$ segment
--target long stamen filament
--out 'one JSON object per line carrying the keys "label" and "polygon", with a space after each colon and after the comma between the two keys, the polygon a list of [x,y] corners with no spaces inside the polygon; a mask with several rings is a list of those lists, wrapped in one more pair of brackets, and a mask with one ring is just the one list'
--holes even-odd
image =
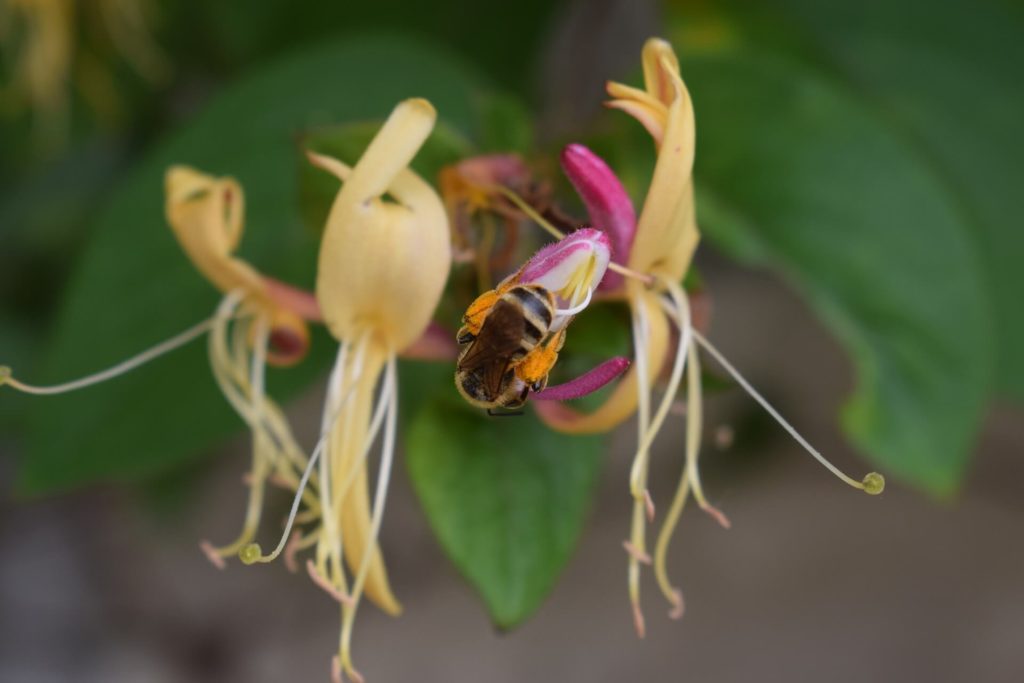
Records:
{"label": "long stamen filament", "polygon": [[362,447],[360,455],[355,461],[343,483],[339,496],[343,499],[358,476],[371,448],[379,433],[390,404],[390,395],[392,388],[386,377],[381,389],[367,435]]}
{"label": "long stamen filament", "polygon": [[25,383],[11,376],[9,368],[0,367],[0,385],[6,384],[22,392],[37,395],[53,395],[73,391],[107,381],[132,370],[156,358],[183,346],[209,331],[217,318],[211,317],[164,341],[130,358],[102,371],[74,380],[56,385],[40,386]]}
{"label": "long stamen filament", "polygon": [[[299,482],[286,525],[278,544],[270,554],[262,555],[261,547],[253,542],[240,551],[240,559],[247,564],[258,562],[265,563],[274,561],[287,546],[292,527],[296,519],[300,501],[308,484],[313,468],[326,446],[330,433],[330,427],[337,419],[342,409],[355,392],[362,369],[357,367],[345,392],[339,398],[337,388],[344,380],[343,368],[347,355],[347,349],[344,345],[339,352],[338,363],[330,379],[331,385],[328,391],[328,406],[335,404],[331,413],[325,413],[324,424],[328,425],[327,429],[323,430]],[[327,515],[329,510],[327,501],[323,501],[324,510],[323,516]],[[357,353],[357,358],[361,355]]]}
{"label": "long stamen filament", "polygon": [[[340,556],[340,539],[337,539],[336,520],[332,511],[330,469],[329,457],[322,457],[319,463],[319,475],[321,499],[322,525],[321,542],[317,544],[316,563],[320,575],[328,576],[328,562]],[[327,439],[334,421],[337,419],[338,399],[341,384],[344,380],[344,370],[348,361],[349,343],[343,341],[339,348],[335,364],[329,376],[325,401],[325,407],[321,422],[321,440]],[[324,448],[330,448],[325,443]]]}
{"label": "long stamen filament", "polygon": [[638,637],[645,637],[645,624],[640,602],[640,557],[646,553],[645,538],[648,495],[646,486],[647,470],[647,451],[642,449],[644,437],[649,428],[649,385],[647,371],[648,360],[646,356],[648,329],[644,304],[640,302],[632,307],[633,313],[633,330],[638,398],[638,448],[631,471],[631,494],[634,499],[629,544],[635,551],[629,553],[628,572],[628,592],[633,611],[635,627]]}
{"label": "long stamen filament", "polygon": [[299,482],[281,539],[273,551],[267,555],[263,555],[260,546],[254,543],[245,546],[239,554],[240,559],[244,564],[267,563],[276,559],[285,548],[290,537],[292,527],[295,521],[302,498],[303,493],[313,470],[324,448],[326,441],[326,436],[321,436],[312,454]]}
{"label": "long stamen filament", "polygon": [[[693,431],[699,435],[702,421],[702,397],[699,359],[694,346],[691,342],[692,335],[696,333],[691,323],[687,296],[680,285],[672,281],[665,281],[666,289],[673,304],[662,301],[663,308],[681,330],[689,330],[682,334],[681,343],[686,340],[686,346],[679,349],[688,355],[690,365],[689,372],[687,403],[687,425],[688,435]],[[703,490],[698,469],[699,439],[697,447],[687,450],[686,466],[688,479],[695,499],[700,507],[714,518],[722,527],[729,528],[731,525],[727,517],[719,510],[708,502]]]}
{"label": "long stamen filament", "polygon": [[673,291],[672,283],[664,278],[658,278],[666,285],[677,311],[678,315],[673,318],[677,325],[680,333],[680,337],[669,380],[662,400],[647,432],[643,435],[639,450],[645,451],[649,449],[671,409],[677,392],[680,385],[687,358],[687,350],[690,346],[692,329],[689,306],[686,295],[680,291]]}
{"label": "long stamen filament", "polygon": [[369,570],[374,547],[378,538],[386,501],[395,447],[396,428],[398,404],[398,387],[395,355],[390,353],[387,361],[384,391],[388,393],[387,406],[387,422],[384,433],[372,513],[369,539],[366,550],[353,583],[352,604],[343,606],[344,613],[340,649],[341,663],[350,676],[356,678],[358,674],[353,667],[351,661],[351,637],[355,616]]}
{"label": "long stamen filament", "polygon": [[[663,594],[672,606],[669,616],[677,620],[683,616],[683,603],[682,592],[671,584],[667,571],[667,554],[670,542],[688,497],[690,487],[687,475],[687,468],[683,466],[680,481],[673,499],[658,534],[655,547],[654,564],[654,571],[656,580]],[[688,429],[686,441],[687,454],[691,449],[696,450],[699,444],[699,432],[695,432],[695,437],[691,437]]]}
{"label": "long stamen filament", "polygon": [[885,481],[883,476],[876,472],[870,472],[860,481],[855,480],[844,473],[825,458],[787,421],[778,412],[739,372],[711,343],[694,329],[694,338],[732,377],[749,395],[753,398],[809,453],[838,478],[852,487],[863,490],[867,493],[873,495],[879,495],[884,489]]}

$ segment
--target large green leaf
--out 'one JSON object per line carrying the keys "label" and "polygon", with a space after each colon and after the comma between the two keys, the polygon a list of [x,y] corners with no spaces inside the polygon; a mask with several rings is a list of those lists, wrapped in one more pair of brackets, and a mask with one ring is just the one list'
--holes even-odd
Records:
{"label": "large green leaf", "polygon": [[[961,203],[982,257],[985,279],[994,305],[996,340],[996,390],[1024,402],[1024,317],[1020,313],[1020,294],[1024,288],[1019,262],[1024,250],[1024,231],[1020,228],[1024,207],[1024,193],[1020,192],[1024,139],[1019,130],[1024,117],[1024,88],[1020,87],[1024,62],[1024,16],[1019,5],[983,0],[968,3],[945,0],[940,2],[872,0],[852,3],[811,0],[787,0],[773,4],[771,18],[789,27],[790,39],[779,43],[855,93],[859,100],[883,116],[894,131],[915,147],[942,179],[955,201]],[[748,26],[764,26],[770,19],[760,14],[745,19]]]}
{"label": "large green leaf", "polygon": [[[171,3],[169,10],[188,31],[180,31],[174,38],[189,47],[195,27],[206,32],[206,44],[199,42],[198,47],[218,58],[237,64],[292,46],[344,32],[355,34],[385,30],[431,38],[474,64],[504,87],[526,92],[530,73],[537,67],[542,45],[549,32],[549,22],[562,3],[545,0],[521,0],[513,7],[470,0],[447,0],[443,2],[410,2],[406,0],[376,0],[372,2],[328,2],[304,3],[298,12],[296,2],[288,0],[198,2]],[[210,41],[215,41],[215,49],[210,49]]]}
{"label": "large green leaf", "polygon": [[[315,238],[302,228],[298,210],[297,167],[304,162],[295,137],[310,128],[340,121],[382,119],[399,100],[413,95],[430,98],[444,121],[461,130],[469,130],[478,83],[474,74],[416,41],[370,38],[315,47],[264,68],[230,88],[191,123],[152,153],[124,183],[98,221],[92,240],[72,278],[41,376],[22,379],[43,382],[72,378],[112,364],[212,314],[218,295],[191,267],[165,225],[163,215],[163,172],[172,163],[188,163],[211,173],[236,175],[247,196],[247,228],[240,253],[267,274],[310,288],[315,274]],[[21,489],[36,493],[96,480],[125,479],[164,469],[191,457],[242,426],[216,390],[200,343],[119,379],[75,394],[43,398],[1,395],[5,410],[28,412],[28,449],[21,468]],[[320,373],[334,343],[324,336],[316,336],[313,357],[297,369],[271,373],[271,389],[282,401]]]}
{"label": "large green leaf", "polygon": [[561,572],[581,532],[601,459],[601,438],[559,435],[543,427],[530,412],[518,417],[489,417],[462,404],[457,396],[428,402],[417,412],[405,434],[408,469],[433,529],[450,558],[481,594],[497,627],[511,628],[529,616],[537,608]]}
{"label": "large green leaf", "polygon": [[963,472],[985,405],[991,374],[991,322],[983,277],[962,208],[927,162],[883,119],[850,92],[809,69],[761,50],[733,48],[685,56],[684,75],[694,96],[698,125],[698,211],[708,238],[746,260],[780,268],[802,290],[852,353],[858,383],[844,410],[843,421],[848,434],[883,470],[942,494],[953,490]]}

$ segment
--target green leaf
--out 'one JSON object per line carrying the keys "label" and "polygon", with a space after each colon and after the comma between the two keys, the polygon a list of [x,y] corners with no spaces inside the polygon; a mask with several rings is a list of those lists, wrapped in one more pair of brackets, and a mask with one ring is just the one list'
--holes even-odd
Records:
{"label": "green leaf", "polygon": [[[93,372],[138,352],[212,314],[219,296],[190,265],[165,224],[163,214],[163,171],[173,163],[187,163],[211,173],[236,175],[246,192],[248,221],[240,255],[268,274],[310,289],[315,276],[316,240],[302,228],[298,210],[297,167],[304,162],[295,136],[312,128],[342,121],[384,118],[399,100],[412,96],[425,96],[437,106],[441,119],[461,130],[470,130],[478,81],[474,73],[426,46],[407,39],[366,38],[311,48],[272,64],[230,87],[185,128],[157,148],[128,178],[98,220],[92,240],[70,282],[41,376],[20,378],[37,383],[61,381]],[[3,410],[28,411],[28,449],[19,473],[22,491],[42,492],[99,480],[122,480],[160,472],[191,458],[242,427],[214,386],[201,342],[114,381],[73,394],[38,398],[0,393]],[[337,345],[324,334],[315,335],[312,356],[296,369],[270,372],[270,393],[283,401],[320,375]]]}
{"label": "green leaf", "polygon": [[414,417],[405,437],[409,471],[431,525],[449,557],[484,598],[493,621],[499,628],[511,628],[525,619],[539,606],[565,565],[581,533],[601,460],[601,438],[557,434],[543,427],[530,412],[520,417],[488,417],[482,412],[472,411],[455,396],[427,403]]}
{"label": "green leaf", "polygon": [[761,50],[730,48],[684,58],[683,71],[696,105],[699,154],[697,158],[698,211],[708,238],[742,259],[780,268],[807,297],[853,355],[858,383],[843,412],[843,423],[852,440],[885,471],[941,494],[953,490],[964,471],[985,405],[991,377],[991,323],[985,286],[964,213],[933,168],[883,119],[848,90],[806,68]]}
{"label": "green leaf", "polygon": [[1024,286],[1019,263],[1024,250],[1024,231],[1020,227],[1024,198],[1020,189],[1024,139],[1019,130],[1024,117],[1024,91],[1021,87],[1021,72],[1024,67],[1024,16],[1019,5],[983,0],[976,2],[890,2],[886,0],[846,3],[811,0],[787,0],[772,5],[774,20],[788,24],[808,62],[844,84],[917,149],[965,214],[982,261],[984,279],[994,306],[996,339],[996,391],[1024,403],[1024,319],[1019,298]]}
{"label": "green leaf", "polygon": [[215,40],[215,49],[200,43],[214,57],[243,65],[287,46],[300,45],[346,31],[355,36],[377,31],[399,31],[432,39],[475,65],[503,87],[525,93],[529,91],[530,77],[537,69],[544,41],[549,36],[552,17],[558,13],[561,3],[548,0],[522,0],[513,7],[483,4],[477,0],[449,0],[445,2],[409,2],[405,0],[377,0],[373,2],[340,2],[304,3],[300,12],[292,0],[263,0],[259,2],[170,3],[167,10],[176,14],[185,38],[198,26],[206,28],[207,42]]}

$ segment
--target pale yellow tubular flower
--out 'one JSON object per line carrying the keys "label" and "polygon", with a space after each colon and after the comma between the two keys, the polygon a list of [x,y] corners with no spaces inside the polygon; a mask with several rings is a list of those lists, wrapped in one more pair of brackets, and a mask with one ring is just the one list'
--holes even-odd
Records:
{"label": "pale yellow tubular flower", "polygon": [[216,178],[187,166],[177,165],[169,168],[165,175],[165,210],[167,221],[181,246],[200,273],[224,293],[240,290],[250,297],[265,298],[265,288],[257,272],[250,266],[233,255],[242,238],[245,215],[245,201],[241,186],[232,178]]}
{"label": "pale yellow tubular flower", "polygon": [[[695,211],[692,173],[695,148],[694,109],[671,46],[661,39],[650,39],[643,48],[644,90],[616,83],[608,83],[609,106],[632,115],[649,131],[657,150],[654,173],[638,220],[631,222],[632,207],[623,187],[605,162],[581,145],[568,145],[562,156],[563,167],[581,196],[595,225],[609,232],[620,256],[628,252],[628,268],[617,268],[625,280],[611,288],[612,296],[624,294],[631,307],[635,362],[607,401],[591,414],[584,414],[567,406],[540,404],[537,413],[551,427],[569,433],[607,431],[636,412],[638,427],[638,442],[630,474],[630,494],[634,500],[629,539],[623,543],[628,554],[628,588],[638,634],[644,635],[644,620],[640,605],[640,565],[653,563],[657,583],[672,607],[670,615],[677,618],[683,614],[683,594],[669,582],[667,570],[668,545],[688,496],[692,493],[699,506],[727,529],[730,521],[708,501],[701,484],[698,463],[701,435],[702,401],[698,346],[703,347],[801,446],[845,483],[873,495],[884,490],[884,478],[874,471],[858,481],[841,472],[808,443],[693,326],[687,296],[680,283],[690,265],[699,240]],[[646,548],[646,525],[654,519],[654,508],[647,486],[651,446],[668,416],[685,372],[687,376],[687,417],[686,456],[677,491],[662,523],[652,559]],[[670,323],[678,333],[667,384],[655,409],[650,394],[665,362]],[[534,220],[543,224],[543,218],[529,213]]]}
{"label": "pale yellow tubular flower", "polygon": [[[401,609],[390,588],[377,540],[380,528],[395,445],[398,394],[396,356],[420,338],[430,322],[448,276],[451,261],[448,219],[442,202],[431,186],[407,167],[431,132],[437,114],[427,100],[411,99],[399,104],[354,167],[325,156],[309,153],[310,161],[344,181],[330,211],[321,244],[317,282],[317,297],[325,324],[340,345],[325,404],[319,474],[322,523],[314,561],[309,568],[314,580],[342,602],[342,627],[338,666],[349,678],[361,679],[351,660],[351,635],[356,612],[362,593],[387,613],[396,615]],[[370,446],[381,430],[382,449],[372,506],[366,465]]]}
{"label": "pale yellow tubular flower", "polygon": [[[244,220],[244,199],[240,185],[231,178],[216,178],[184,166],[174,166],[166,172],[166,216],[177,239],[198,270],[225,295],[214,315],[185,331],[110,368],[76,380],[52,386],[33,386],[11,377],[9,369],[0,367],[0,382],[25,393],[49,395],[77,390],[118,377],[207,333],[212,374],[223,394],[252,432],[252,468],[244,482],[251,488],[243,528],[236,540],[217,548],[205,540],[199,545],[217,567],[224,568],[225,560],[247,549],[258,531],[266,483],[274,483],[301,494],[298,500],[306,504],[305,518],[315,521],[319,515],[318,481],[299,480],[309,461],[295,439],[281,409],[265,393],[265,365],[288,365],[299,361],[308,347],[308,332],[304,318],[316,319],[320,316],[312,296],[263,276],[233,254],[242,236]],[[241,559],[250,562],[260,558],[250,552]]]}
{"label": "pale yellow tubular flower", "polygon": [[[662,39],[651,39],[644,45],[643,60],[647,90],[642,90],[615,83],[608,83],[608,90],[614,99],[609,105],[635,115],[653,135],[658,151],[654,173],[639,218],[628,265],[634,272],[659,274],[665,278],[680,280],[688,267],[699,238],[695,218],[692,185],[695,133],[692,102],[679,74],[678,62],[670,45]],[[627,297],[632,307],[643,306],[650,311],[646,317],[649,327],[646,346],[635,342],[635,355],[643,354],[645,363],[634,363],[606,401],[592,413],[582,414],[568,409],[546,408],[543,419],[557,429],[570,433],[591,433],[608,431],[629,418],[637,410],[639,391],[637,378],[641,367],[647,367],[645,386],[652,386],[662,369],[669,340],[668,324],[660,308],[659,297],[640,281],[633,278],[626,281]]]}
{"label": "pale yellow tubular flower", "polygon": [[629,266],[642,273],[658,272],[669,279],[680,281],[688,268],[699,239],[695,218],[692,188],[692,173],[695,150],[695,127],[692,101],[679,73],[679,65],[671,46],[661,39],[651,39],[644,46],[643,61],[647,93],[667,106],[661,127],[662,134],[655,137],[658,152],[653,176],[639,218]]}
{"label": "pale yellow tubular flower", "polygon": [[[235,540],[218,548],[203,540],[200,546],[215,565],[223,568],[225,559],[235,556],[254,540],[262,512],[265,487],[270,478],[293,490],[307,461],[279,407],[265,393],[264,371],[268,361],[286,364],[299,359],[308,344],[308,328],[298,315],[276,303],[269,293],[267,282],[257,271],[233,254],[239,245],[244,228],[245,204],[241,186],[233,178],[216,178],[187,166],[172,166],[165,175],[166,217],[180,245],[201,274],[226,295],[215,317],[209,339],[211,367],[219,388],[253,433],[253,463],[247,478],[250,494],[242,530]],[[276,334],[295,350],[294,355],[273,352],[271,337]],[[315,509],[315,498],[310,490],[305,499]]]}

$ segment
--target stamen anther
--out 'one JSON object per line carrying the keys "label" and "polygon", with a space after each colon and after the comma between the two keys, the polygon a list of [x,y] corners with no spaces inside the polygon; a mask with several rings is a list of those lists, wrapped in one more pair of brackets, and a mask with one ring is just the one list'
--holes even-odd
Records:
{"label": "stamen anther", "polygon": [[623,547],[629,555],[642,564],[650,565],[652,562],[650,555],[647,553],[642,551],[638,548],[629,540],[623,540]]}
{"label": "stamen anther", "polygon": [[655,516],[655,506],[649,490],[645,488],[644,493],[644,500],[647,518],[649,523],[653,523]]}
{"label": "stamen anther", "polygon": [[317,571],[314,561],[310,559],[306,562],[307,572],[314,583],[341,604],[350,607],[354,606],[354,601],[352,597],[341,591],[331,583]]}
{"label": "stamen anther", "polygon": [[674,589],[670,600],[672,607],[669,612],[669,617],[674,620],[678,620],[683,617],[685,610],[685,605],[682,592],[678,589]]}
{"label": "stamen anther", "polygon": [[199,547],[207,558],[218,570],[226,570],[226,564],[223,557],[209,541],[204,540],[199,543]]}
{"label": "stamen anther", "polygon": [[296,556],[299,549],[301,534],[297,529],[292,534],[286,546],[284,553],[284,563],[289,572],[294,573],[298,572],[298,566]]}
{"label": "stamen anther", "polygon": [[633,602],[632,607],[633,610],[634,624],[637,635],[637,637],[641,639],[645,637],[645,622],[641,607],[638,602]]}
{"label": "stamen anther", "polygon": [[731,522],[725,514],[717,508],[709,504],[701,504],[701,509],[715,519],[723,528],[727,529],[731,528]]}

